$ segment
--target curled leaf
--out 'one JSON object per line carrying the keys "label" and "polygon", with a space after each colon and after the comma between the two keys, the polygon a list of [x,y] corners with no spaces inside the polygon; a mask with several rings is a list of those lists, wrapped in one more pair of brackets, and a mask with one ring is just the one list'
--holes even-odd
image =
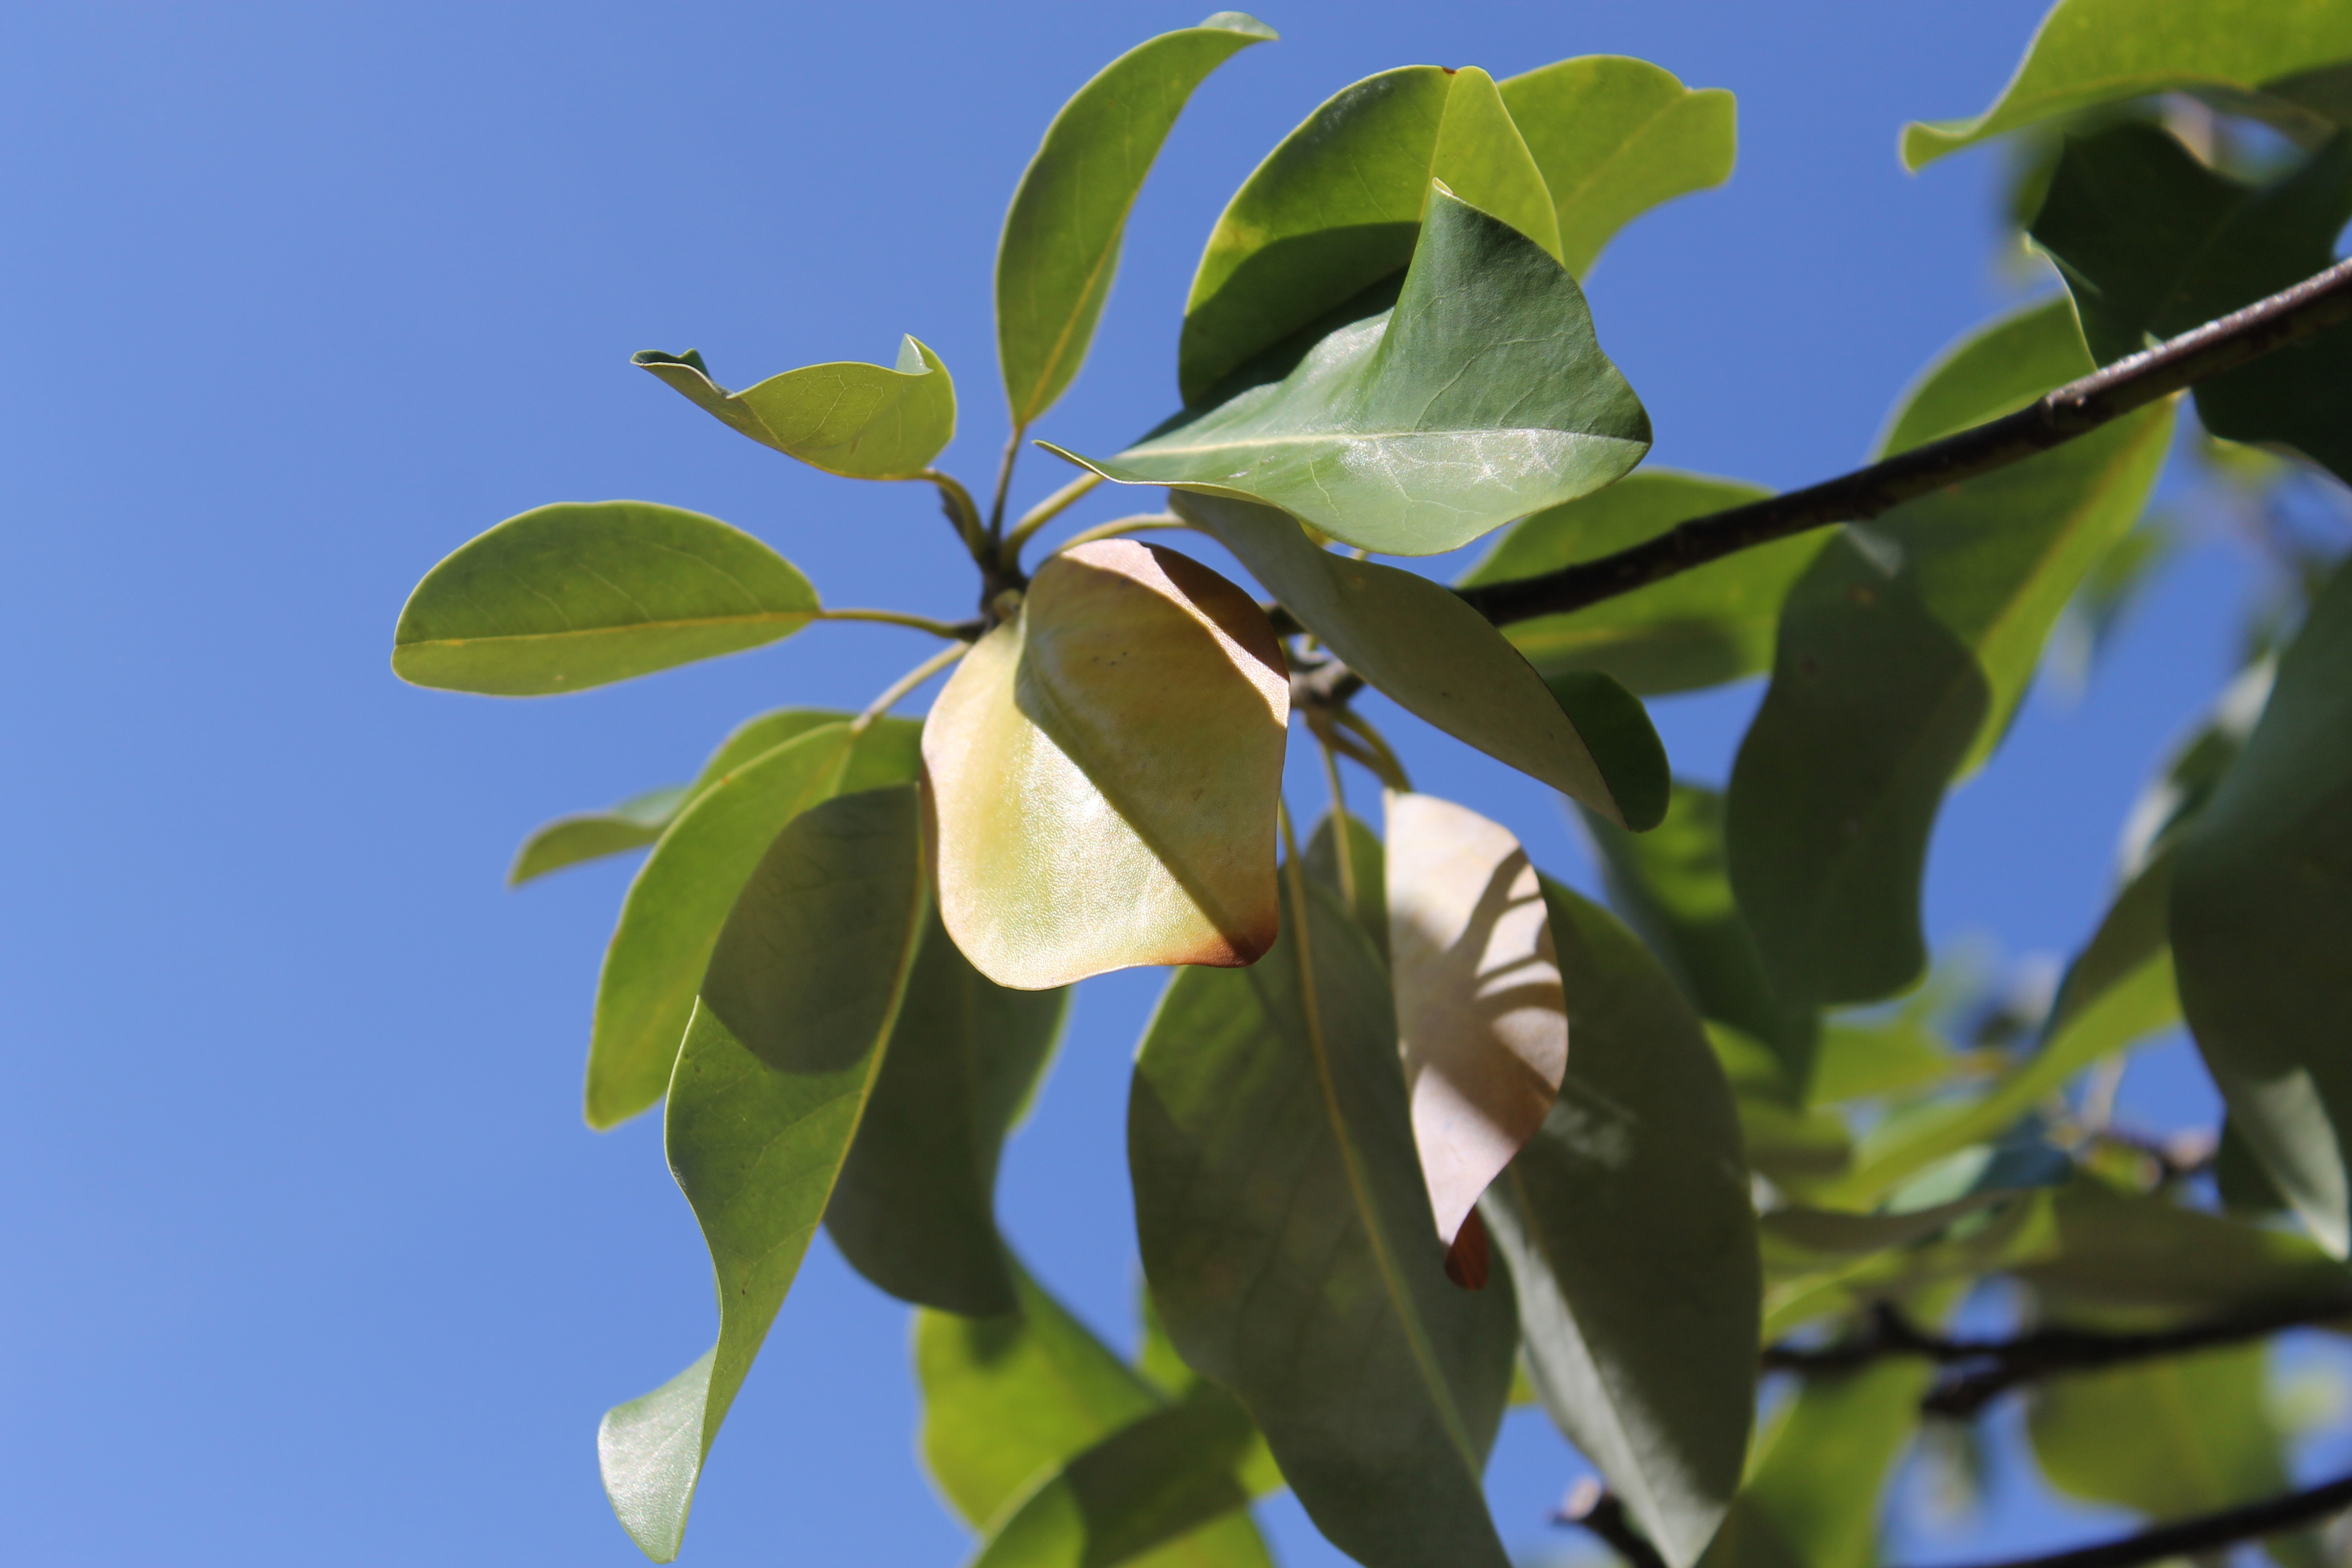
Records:
{"label": "curled leaf", "polygon": [[729,392],[711,380],[698,353],[677,356],[646,350],[633,356],[632,363],[646,370],[739,433],[826,472],[860,479],[894,479],[919,477],[953,437],[957,406],[952,379],[934,352],[910,335],[904,337],[895,369],[857,362],[823,363],[780,374],[740,392]]}

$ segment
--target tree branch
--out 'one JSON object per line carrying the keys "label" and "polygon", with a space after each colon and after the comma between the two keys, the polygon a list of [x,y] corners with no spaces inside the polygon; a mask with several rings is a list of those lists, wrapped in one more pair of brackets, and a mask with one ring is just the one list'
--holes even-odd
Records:
{"label": "tree branch", "polygon": [[1835,523],[1868,521],[1900,504],[2054,448],[2138,408],[2352,318],[2352,259],[2272,296],[2061,387],[2024,409],[1806,489],[1691,520],[1625,551],[1536,576],[1456,590],[1475,608],[1496,625],[1587,607],[1749,548]]}
{"label": "tree branch", "polygon": [[1553,1518],[1555,1523],[1582,1527],[1614,1550],[1633,1568],[1668,1568],[1657,1548],[1633,1525],[1620,1499],[1590,1479],[1580,1482]]}

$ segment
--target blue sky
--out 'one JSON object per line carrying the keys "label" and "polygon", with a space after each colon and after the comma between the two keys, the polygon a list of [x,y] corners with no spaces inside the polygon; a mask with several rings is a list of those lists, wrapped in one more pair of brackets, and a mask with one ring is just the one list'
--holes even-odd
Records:
{"label": "blue sky", "polygon": [[[965,416],[946,464],[979,488],[1004,436],[992,360],[989,267],[1004,200],[1058,101],[1121,48],[1198,13],[1139,4],[79,5],[0,11],[0,320],[18,370],[0,389],[0,468],[15,591],[1,626],[1,1029],[11,1090],[0,1103],[0,1497],[12,1559],[52,1564],[639,1562],[597,1490],[592,1432],[604,1407],[657,1384],[705,1347],[711,1325],[708,1266],[648,1118],[601,1137],[580,1124],[577,1089],[595,968],[628,868],[606,864],[507,893],[506,858],[534,823],[684,777],[739,716],[783,703],[856,706],[929,649],[895,627],[823,626],[773,649],[578,697],[525,704],[409,689],[386,668],[393,617],[423,570],[474,532],[538,502],[633,496],[710,511],[776,543],[836,603],[967,614],[969,575],[924,493],[824,478],[732,436],[625,363],[631,350],[700,348],[727,383],[926,339],[959,376]],[[1200,91],[1145,193],[1091,366],[1039,435],[1109,450],[1169,411],[1182,289],[1221,202],[1279,134],[1346,81],[1418,60],[1511,72],[1578,53],[1630,52],[1740,97],[1741,159],[1733,184],[1644,217],[1604,257],[1590,289],[1602,341],[1653,411],[1660,462],[1789,486],[1851,467],[1916,369],[1956,334],[2021,296],[1994,261],[1995,153],[1901,173],[1896,128],[1981,108],[2023,48],[2039,1],[1418,5],[1288,0],[1264,14],[1285,41],[1244,52]],[[1928,891],[1937,939],[1993,934],[2011,954],[2071,949],[2105,901],[2116,829],[2148,766],[2226,678],[2248,562],[2210,542],[2173,566],[2082,702],[2033,701],[1996,766],[1950,802]],[[912,1462],[907,1316],[819,1246],[711,1461],[687,1562],[955,1563],[966,1546]],[[1003,1182],[1009,1230],[1045,1279],[1108,1334],[1130,1338],[1135,1262],[1120,1143],[1128,1057],[1157,978],[1094,982]],[[1591,881],[1555,798],[1399,718],[1421,784],[1512,822],[1547,865]],[[1493,1487],[1506,1539],[1533,1552],[1577,1463],[1537,1416],[1507,1432]],[[1719,779],[1759,691],[1753,686],[1659,706],[1677,766]],[[2192,1058],[2175,1044],[2126,1081],[2126,1106],[2159,1125],[2210,1114]],[[2077,1537],[2102,1525],[2010,1488],[1979,1544]],[[1336,1562],[1287,1503],[1266,1510],[1286,1563]],[[1032,452],[1015,500],[1041,496],[1067,472]]]}

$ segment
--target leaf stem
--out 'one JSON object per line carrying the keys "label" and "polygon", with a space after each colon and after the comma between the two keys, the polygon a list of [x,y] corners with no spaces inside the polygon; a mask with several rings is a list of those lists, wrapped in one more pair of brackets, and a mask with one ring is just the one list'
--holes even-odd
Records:
{"label": "leaf stem", "polygon": [[859,608],[826,608],[818,612],[818,619],[875,622],[906,626],[954,641],[971,641],[978,635],[977,623],[950,623],[933,618],[885,610]]}
{"label": "leaf stem", "polygon": [[1081,544],[1147,531],[1186,528],[1190,525],[1170,514],[1140,514],[1107,522],[1083,531],[1058,544],[1052,553],[1058,554]]}
{"label": "leaf stem", "polygon": [[1374,760],[1367,765],[1385,785],[1400,793],[1412,793],[1412,786],[1401,763],[1389,744],[1369,722],[1349,708],[1339,707],[1329,710],[1333,722],[1360,737],[1371,752]]}
{"label": "leaf stem", "polygon": [[1103,482],[1102,476],[1088,471],[1046,498],[1019,519],[1003,539],[1003,549],[1014,559],[1029,539],[1038,531]]}
{"label": "leaf stem", "polygon": [[986,566],[988,563],[988,542],[978,510],[970,493],[961,482],[944,472],[927,468],[918,476],[934,484],[941,493],[944,509],[975,562]]}
{"label": "leaf stem", "polygon": [[1016,421],[1009,437],[1001,460],[986,531],[986,544],[992,557],[1003,542],[1003,524],[1011,479],[1026,426]]}
{"label": "leaf stem", "polygon": [[852,722],[853,734],[862,733],[926,680],[961,658],[971,645],[959,641],[940,650],[907,673],[882,692]]}
{"label": "leaf stem", "polygon": [[1348,813],[1343,783],[1335,750],[1325,731],[1310,723],[1317,738],[1331,801],[1338,874],[1342,898],[1351,911],[1359,909],[1358,889],[1352,851],[1352,826]]}

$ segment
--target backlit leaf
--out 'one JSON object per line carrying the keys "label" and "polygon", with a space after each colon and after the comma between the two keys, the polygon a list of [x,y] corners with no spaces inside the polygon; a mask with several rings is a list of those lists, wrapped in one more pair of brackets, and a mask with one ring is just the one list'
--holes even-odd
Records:
{"label": "backlit leaf", "polygon": [[1129,1145],[1143,1260],[1155,1301],[1185,1363],[1235,1394],[1259,1425],[1296,1493],[1325,1535],[1369,1568],[1507,1563],[1486,1505],[1479,1476],[1507,1395],[1516,1330],[1509,1279],[1499,1272],[1476,1293],[1452,1286],[1416,1161],[1386,975],[1337,897],[1294,869],[1281,941],[1249,970],[1181,969],[1174,974],[1139,1052],[1129,1108]]}
{"label": "backlit leaf", "polygon": [[[1769,668],[1779,615],[1789,587],[1828,541],[1827,533],[1816,532],[1748,550],[1573,613],[1511,623],[1503,633],[1547,677],[1581,668],[1605,671],[1639,694],[1656,695],[1720,684]],[[1467,587],[1539,574],[1627,549],[1692,518],[1763,499],[1769,491],[1737,482],[1654,468],[1639,470],[1598,493],[1541,511],[1510,527],[1459,584]]]}
{"label": "backlit leaf", "polygon": [[2254,109],[2308,132],[2336,112],[2330,100],[2340,91],[2323,69],[2352,58],[2352,16],[2334,0],[2202,0],[2195,5],[2152,6],[2140,0],[2063,0],[2047,15],[2017,71],[1992,107],[1973,120],[1910,124],[1904,132],[1903,157],[1913,170],[1954,151],[2020,127],[2105,103],[2176,89],[2197,91],[2238,108]]}
{"label": "backlit leaf", "polygon": [[1686,89],[1674,75],[1646,61],[1618,56],[1587,56],[1562,61],[1503,80],[1500,93],[1549,186],[1558,213],[1561,258],[1570,269],[1583,276],[1614,232],[1643,213],[1677,196],[1727,182],[1736,158],[1736,107],[1732,93],[1722,89]]}
{"label": "backlit leaf", "polygon": [[654,843],[684,804],[688,792],[686,786],[669,786],[635,795],[604,812],[581,814],[557,819],[534,831],[519,850],[508,876],[508,885],[513,888],[555,870]]}
{"label": "backlit leaf", "polygon": [[1543,893],[1524,848],[1508,830],[1454,803],[1425,795],[1388,793],[1385,881],[1393,994],[1414,1137],[1440,1238],[1451,1247],[1483,1193],[1544,1122],[1558,1094],[1569,1051],[1569,1019]]}
{"label": "backlit leaf", "polygon": [[1433,186],[1412,262],[1394,308],[1329,332],[1281,380],[1255,384],[1203,411],[1181,415],[1134,447],[1102,461],[1052,448],[1121,484],[1161,485],[1280,507],[1333,538],[1384,553],[1429,554],[1458,547],[1513,519],[1601,489],[1631,469],[1649,449],[1649,416],[1598,343],[1581,289],[1542,245],[1438,185]]}
{"label": "backlit leaf", "polygon": [[581,689],[773,642],[802,629],[821,609],[815,592],[795,568],[762,542],[710,517],[651,502],[554,503],[512,517],[458,549],[431,570],[412,594],[396,625],[393,668],[403,679],[420,686],[506,696],[543,695]]}
{"label": "backlit leaf", "polygon": [[2204,1513],[2284,1491],[2290,1486],[2279,1434],[2266,1410],[2266,1346],[2256,1342],[2143,1363],[2069,1373],[2038,1385],[2029,1410],[2028,1430],[2042,1473],[2059,1490],[2078,1499],[2123,1506],[2158,1521]]}
{"label": "backlit leaf", "polygon": [[1223,543],[1303,626],[1369,683],[1420,718],[1612,819],[1644,828],[1665,805],[1664,755],[1637,703],[1606,703],[1601,716],[1619,725],[1638,719],[1642,731],[1628,738],[1620,727],[1587,737],[1559,700],[1495,627],[1447,589],[1416,574],[1317,549],[1289,517],[1273,509],[1174,491],[1171,501],[1178,513]]}
{"label": "backlit leaf", "polygon": [[1526,1359],[1545,1406],[1578,1449],[1592,1459],[1671,1564],[1689,1565],[1714,1533],[1740,1480],[1754,1395],[1760,1291],[1753,1212],[1732,1098],[1699,1025],[1658,963],[1607,912],[1549,879],[1542,886],[1570,1020],[1566,1079],[1541,1130],[1512,1163],[1484,1205],[1517,1281]]}
{"label": "backlit leaf", "polygon": [[[655,1104],[665,1091],[709,958],[730,909],[771,842],[801,813],[849,787],[872,788],[910,776],[909,725],[877,724],[860,737],[848,723],[827,722],[806,730],[746,762],[732,762],[665,832],[629,888],[600,975],[586,1084],[586,1116],[592,1127],[607,1128]],[[752,739],[797,727],[774,715]]]}
{"label": "backlit leaf", "polygon": [[1416,66],[1389,70],[1357,82],[1325,102],[1270,153],[1233,197],[1213,231],[1191,287],[1179,351],[1179,378],[1184,404],[1198,408],[1218,401],[1218,384],[1264,355],[1360,299],[1360,314],[1390,303],[1375,295],[1384,282],[1391,289],[1411,261],[1433,178],[1557,256],[1559,226],[1546,181],[1490,78],[1482,70]]}
{"label": "backlit leaf", "polygon": [[2280,658],[2276,683],[2242,753],[2180,841],[2171,903],[2171,930],[2183,1009],[2237,1128],[2315,1235],[2336,1256],[2345,1254],[2352,1214],[2347,1214],[2347,1127],[2352,1117],[2352,1066],[2342,1047],[2352,1028],[2352,974],[2340,959],[2352,941],[2352,819],[2343,805],[2352,782],[2352,574],[2340,569],[2314,604],[2303,629]]}
{"label": "backlit leaf", "polygon": [[926,725],[923,752],[936,814],[940,909],[949,931],[981,972],[1003,985],[1042,990],[1101,972],[1142,964],[1249,964],[1274,941],[1276,813],[1290,699],[1286,660],[1264,612],[1234,584],[1175,551],[1115,539],[1061,552],[1038,569],[1018,616],[981,639],[941,694]]}
{"label": "backlit leaf", "polygon": [[1925,370],[1899,404],[1874,454],[1878,458],[1894,456],[2021,408],[2057,386],[2087,374],[2093,369],[2071,299],[2063,296],[2011,312],[1950,346]]}
{"label": "backlit leaf", "polygon": [[1243,48],[1277,35],[1244,13],[1223,11],[1193,26],[1158,36],[1120,56],[1078,90],[1056,115],[1015,191],[999,245],[995,279],[998,349],[1013,423],[1024,427],[1040,416],[1066,390],[1083,363],[1115,274],[1125,222],[1152,163],[1192,92],[1216,67]]}
{"label": "backlit leaf", "polygon": [[902,479],[920,476],[955,435],[956,404],[952,380],[935,353],[911,336],[905,336],[894,369],[854,361],[825,363],[779,374],[740,392],[729,392],[711,380],[698,353],[677,356],[646,350],[631,360],[742,435],[832,474],[870,479]]}
{"label": "backlit leaf", "polygon": [[716,1273],[721,1322],[718,1344],[669,1384],[606,1414],[597,1442],[606,1490],[630,1535],[657,1563],[677,1556],[702,1462],[795,1276],[872,1089],[916,953],[925,901],[918,791],[903,784],[828,801],[798,817],[762,856],[715,948],[672,1085],[664,1137],[672,1169],[701,1226]]}
{"label": "backlit leaf", "polygon": [[2352,1310],[2352,1273],[2304,1237],[2188,1208],[2163,1197],[2122,1192],[2089,1176],[2079,1176],[2055,1194],[2056,1245],[2046,1258],[2019,1266],[2016,1271],[2045,1301],[2064,1311],[2156,1313],[2173,1322],[2204,1321],[2246,1311],[2342,1302]]}

